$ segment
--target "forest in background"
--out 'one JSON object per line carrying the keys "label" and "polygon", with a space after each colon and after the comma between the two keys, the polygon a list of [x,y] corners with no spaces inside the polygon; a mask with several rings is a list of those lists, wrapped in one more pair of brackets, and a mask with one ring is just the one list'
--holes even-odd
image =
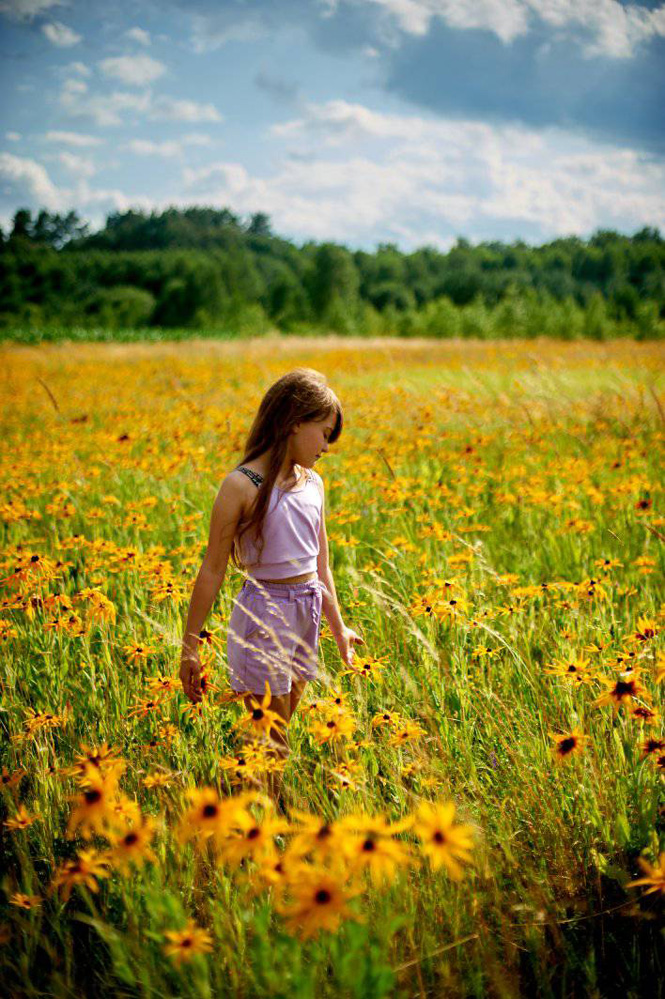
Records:
{"label": "forest in background", "polygon": [[18,209],[7,234],[0,229],[0,338],[33,343],[73,335],[80,339],[138,339],[156,336],[248,336],[278,329],[285,333],[333,332],[346,335],[499,338],[549,337],[566,339],[632,337],[642,340],[662,339],[665,332],[665,241],[657,228],[647,227],[631,235],[599,229],[587,240],[571,235],[539,246],[491,241],[473,245],[461,236],[447,253],[427,246],[405,254],[394,243],[380,244],[373,253],[330,242],[296,244],[273,233],[269,216],[258,212],[245,220],[230,210],[196,206],[149,213],[133,210],[109,214],[104,227],[94,233],[74,210],[65,215]]}

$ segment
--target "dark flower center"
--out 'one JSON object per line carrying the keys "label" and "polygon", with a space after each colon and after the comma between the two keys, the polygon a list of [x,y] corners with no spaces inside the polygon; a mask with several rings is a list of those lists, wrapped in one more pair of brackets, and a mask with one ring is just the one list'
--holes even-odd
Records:
{"label": "dark flower center", "polygon": [[568,737],[559,743],[559,752],[563,755],[567,754],[575,748],[576,744],[576,740],[572,737]]}
{"label": "dark flower center", "polygon": [[206,804],[203,809],[203,814],[204,818],[209,818],[214,817],[217,813],[217,806],[214,804]]}
{"label": "dark flower center", "polygon": [[315,901],[319,904],[325,904],[331,902],[331,894],[328,890],[324,889],[319,889],[315,894]]}
{"label": "dark flower center", "polygon": [[438,829],[434,834],[433,838],[435,842],[441,844],[445,842],[445,837],[443,833]]}
{"label": "dark flower center", "polygon": [[96,789],[93,789],[85,791],[84,796],[87,805],[91,805],[95,804],[100,801],[102,796],[100,791]]}

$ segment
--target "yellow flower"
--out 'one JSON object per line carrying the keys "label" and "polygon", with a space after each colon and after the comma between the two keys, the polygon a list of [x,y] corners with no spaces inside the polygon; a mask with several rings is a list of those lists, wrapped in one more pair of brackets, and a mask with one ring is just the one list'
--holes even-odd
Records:
{"label": "yellow flower", "polygon": [[42,900],[40,896],[36,895],[31,895],[15,892],[9,899],[10,904],[28,910],[32,909],[42,904]]}
{"label": "yellow flower", "polygon": [[31,816],[22,804],[20,805],[15,815],[4,822],[4,825],[11,831],[28,828],[34,822],[41,817],[38,812]]}
{"label": "yellow flower", "polygon": [[473,848],[472,835],[473,826],[466,824],[453,825],[453,821],[456,808],[454,802],[432,804],[424,801],[417,810],[414,817],[414,832],[422,842],[422,852],[428,856],[435,871],[443,865],[453,879],[459,880],[464,876],[460,862],[471,862],[469,851]]}
{"label": "yellow flower", "polygon": [[341,712],[324,721],[318,722],[312,722],[310,729],[315,740],[319,745],[341,739],[351,738],[355,729],[355,724],[353,718],[346,714]]}
{"label": "yellow flower", "polygon": [[233,728],[251,727],[256,732],[262,732],[267,735],[272,727],[286,727],[286,720],[269,708],[272,699],[269,683],[266,679],[265,687],[266,691],[261,701],[253,697],[250,701],[252,709],[234,724]]}
{"label": "yellow flower", "polygon": [[616,679],[605,677],[599,677],[600,681],[607,689],[593,702],[595,706],[601,706],[610,702],[616,712],[625,701],[630,701],[637,698],[648,699],[648,694],[633,669],[630,673],[624,672]]}
{"label": "yellow flower", "polygon": [[266,813],[260,821],[256,819],[248,810],[238,809],[233,819],[233,826],[228,835],[220,844],[220,852],[224,860],[233,864],[238,865],[247,857],[255,858],[275,850],[273,837],[288,830],[290,824],[285,820]]}
{"label": "yellow flower", "polygon": [[126,873],[130,871],[132,865],[141,868],[147,859],[155,863],[157,858],[150,848],[150,843],[155,835],[156,823],[151,816],[142,816],[139,822],[120,831],[116,831],[109,836],[111,847],[109,854],[109,858],[113,866]]}
{"label": "yellow flower", "polygon": [[637,861],[646,873],[645,877],[636,880],[629,883],[628,887],[635,887],[645,885],[650,886],[644,894],[648,894],[658,892],[665,896],[665,852],[661,852],[655,865],[652,865],[640,856]]}
{"label": "yellow flower", "polygon": [[590,738],[576,729],[569,733],[561,734],[551,732],[550,735],[555,742],[555,745],[552,750],[556,762],[560,763],[570,758],[584,749],[589,741]]}
{"label": "yellow flower", "polygon": [[346,815],[338,821],[338,828],[347,834],[342,843],[344,854],[350,862],[352,871],[360,871],[368,869],[372,880],[375,884],[394,877],[396,869],[401,866],[406,866],[411,862],[412,852],[410,846],[391,838],[397,833],[411,827],[413,823],[413,817],[408,817],[391,825],[382,816],[372,817],[361,814]]}
{"label": "yellow flower", "polygon": [[171,958],[176,966],[189,961],[196,956],[211,952],[213,948],[213,938],[207,931],[195,924],[194,920],[188,919],[185,929],[174,931],[165,931],[165,935],[170,941],[162,947],[166,955]]}
{"label": "yellow flower", "polygon": [[347,901],[360,894],[362,889],[343,886],[343,874],[315,868],[304,868],[299,871],[298,879],[291,887],[293,902],[289,904],[277,899],[274,904],[275,910],[285,917],[289,930],[297,932],[302,939],[308,939],[322,929],[332,932],[337,930],[342,919],[352,918],[363,922],[362,918],[347,908]]}
{"label": "yellow flower", "polygon": [[109,877],[110,873],[108,869],[109,863],[106,853],[101,853],[93,849],[80,851],[75,860],[67,860],[59,867],[54,876],[52,883],[52,889],[62,888],[64,902],[68,899],[73,888],[81,883],[95,893],[100,889],[95,878]]}
{"label": "yellow flower", "polygon": [[68,838],[73,838],[76,832],[80,829],[83,836],[91,835],[95,833],[105,834],[110,824],[117,795],[116,778],[114,774],[105,776],[88,768],[85,780],[87,785],[79,795],[71,796],[70,800],[74,800],[74,807],[69,819],[67,829]]}

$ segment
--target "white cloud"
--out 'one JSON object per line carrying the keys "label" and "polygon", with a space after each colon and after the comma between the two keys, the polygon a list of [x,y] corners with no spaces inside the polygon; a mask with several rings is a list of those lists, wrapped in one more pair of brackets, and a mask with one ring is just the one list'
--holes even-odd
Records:
{"label": "white cloud", "polygon": [[72,153],[67,151],[61,151],[58,155],[59,162],[68,170],[73,173],[82,177],[92,177],[96,172],[96,168],[92,160]]}
{"label": "white cloud", "polygon": [[13,131],[9,131],[5,133],[5,137],[7,141],[14,142],[20,141],[22,137],[20,133]]}
{"label": "white cloud", "polygon": [[66,131],[49,130],[44,136],[44,139],[49,142],[56,142],[76,147],[84,147],[97,146],[103,144],[104,139],[84,134]]}
{"label": "white cloud", "polygon": [[124,56],[107,58],[99,62],[100,68],[105,75],[119,80],[126,85],[144,86],[161,77],[166,71],[165,64],[145,54],[133,56]]}
{"label": "white cloud", "polygon": [[0,13],[4,14],[13,20],[20,21],[30,21],[36,16],[54,7],[61,6],[69,6],[68,0],[0,0]]}
{"label": "white cloud", "polygon": [[77,33],[73,30],[60,22],[50,22],[41,25],[41,30],[48,40],[57,47],[67,48],[77,44],[81,41],[83,36]]}
{"label": "white cloud", "polygon": [[194,123],[201,122],[223,122],[223,117],[212,104],[203,104],[190,100],[173,98],[161,94],[155,100],[150,113],[150,117],[157,120],[185,121]]}
{"label": "white cloud", "polygon": [[380,240],[392,239],[413,248],[429,241],[444,246],[455,232],[490,239],[498,219],[517,236],[526,229],[547,238],[570,234],[587,235],[596,227],[634,228],[665,223],[665,165],[638,152],[593,142],[559,129],[541,131],[520,127],[382,113],[340,100],[307,107],[304,116],[271,128],[272,136],[287,143],[284,160],[271,177],[252,176],[242,164],[226,160],[183,170],[183,186],[192,196],[242,212],[268,211],[277,230],[303,238],[332,239],[350,243],[367,241],[375,233]]}
{"label": "white cloud", "polygon": [[147,114],[151,104],[150,93],[138,94],[119,91],[104,95],[96,95],[84,96],[74,93],[69,89],[65,87],[60,94],[59,101],[61,107],[70,117],[93,121],[99,127],[113,126],[122,124],[122,112],[132,111],[138,114]]}
{"label": "white cloud", "polygon": [[58,190],[51,181],[45,168],[34,160],[7,153],[0,153],[0,177],[2,181],[9,184],[12,190],[20,197],[26,194],[48,210],[57,210],[60,206],[60,196]]}
{"label": "white cloud", "polygon": [[211,139],[207,136],[194,133],[182,137],[179,141],[173,140],[167,140],[160,142],[142,139],[136,139],[126,143],[124,147],[130,151],[143,156],[159,156],[165,158],[171,158],[181,156],[184,152],[184,146],[211,146]]}
{"label": "white cloud", "polygon": [[83,62],[75,61],[70,63],[64,68],[66,72],[73,73],[77,73],[85,77],[91,76],[91,71]]}
{"label": "white cloud", "polygon": [[118,91],[107,94],[84,94],[82,89],[87,86],[81,81],[66,80],[59,95],[59,105],[70,117],[93,121],[98,127],[115,126],[122,123],[124,113],[131,112],[138,116],[158,121],[178,121],[191,123],[222,122],[224,118],[211,103],[204,104],[194,101],[175,98],[165,95],[160,95],[154,98],[151,92],[147,90],[140,93]]}
{"label": "white cloud", "polygon": [[206,134],[198,133],[191,133],[183,137],[182,142],[187,145],[200,146],[208,146],[212,145],[212,138]]}
{"label": "white cloud", "polygon": [[145,156],[153,155],[168,158],[179,156],[182,152],[182,147],[177,141],[170,141],[156,142],[149,140],[136,139],[129,142],[123,147],[134,153]]}
{"label": "white cloud", "polygon": [[125,31],[125,36],[134,41],[145,46],[151,46],[151,38],[149,32],[139,27],[134,27]]}
{"label": "white cloud", "polygon": [[88,85],[84,80],[68,79],[63,82],[63,92],[67,92],[71,94],[82,94],[88,92]]}
{"label": "white cloud", "polygon": [[591,41],[573,36],[581,44],[586,55],[625,58],[633,56],[638,45],[652,37],[665,36],[665,4],[654,9],[638,4],[625,5],[618,0],[350,0],[355,4],[371,5],[381,8],[402,32],[416,36],[427,35],[433,19],[441,19],[451,27],[461,29],[479,28],[492,31],[506,44],[527,33],[537,19],[554,28],[581,28],[592,36]]}
{"label": "white cloud", "polygon": [[191,40],[194,53],[201,54],[216,50],[230,41],[253,41],[265,35],[266,29],[259,13],[253,13],[245,9],[241,20],[236,22],[230,19],[228,12],[223,10],[204,14],[193,13],[191,20],[192,29]]}

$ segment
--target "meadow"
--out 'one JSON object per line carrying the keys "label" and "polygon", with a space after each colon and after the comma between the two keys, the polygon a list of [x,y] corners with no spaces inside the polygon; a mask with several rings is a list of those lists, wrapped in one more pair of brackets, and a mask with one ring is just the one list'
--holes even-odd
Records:
{"label": "meadow", "polygon": [[[661,346],[647,342],[299,339],[279,336],[227,343],[2,345],[1,756],[0,975],[12,997],[152,996],[555,997],[664,995],[665,786],[662,469],[664,422]],[[316,467],[324,479],[331,564],[344,620],[366,639],[347,669],[326,625],[321,633],[321,681],[310,686],[290,727],[291,755],[282,774],[293,805],[284,817],[262,791],[275,760],[266,752],[264,717],[253,722],[226,682],[225,629],[243,575],[231,565],[204,632],[205,698],[197,707],[186,701],[178,679],[180,643],[191,588],[205,550],[210,512],[220,481],[242,458],[242,444],[263,391],[281,374],[300,363],[323,371],[344,405],[345,431]]]}

